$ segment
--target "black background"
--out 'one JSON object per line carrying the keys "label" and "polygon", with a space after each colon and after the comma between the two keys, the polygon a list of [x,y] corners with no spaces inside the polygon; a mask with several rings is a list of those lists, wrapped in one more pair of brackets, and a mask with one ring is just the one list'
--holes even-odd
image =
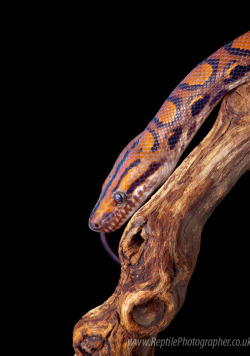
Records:
{"label": "black background", "polygon": [[[104,302],[113,292],[119,280],[120,269],[107,255],[101,245],[98,234],[88,230],[88,218],[101,190],[101,186],[119,153],[131,139],[143,130],[176,85],[200,62],[220,47],[248,30],[245,20],[229,25],[230,21],[212,12],[210,19],[192,14],[184,20],[176,20],[176,14],[159,7],[154,13],[131,10],[117,9],[115,15],[108,9],[61,8],[54,9],[36,9],[30,14],[23,8],[10,13],[10,20],[6,26],[6,66],[4,70],[7,77],[3,100],[6,105],[3,156],[6,160],[7,188],[7,232],[6,238],[8,263],[5,267],[7,301],[11,301],[11,328],[18,329],[19,347],[34,351],[33,342],[37,352],[49,341],[59,354],[74,355],[71,345],[73,326],[86,312]],[[249,172],[240,180],[215,211],[204,227],[200,252],[196,268],[189,285],[185,304],[168,328],[160,334],[161,338],[184,336],[188,338],[244,338],[249,336],[249,293],[248,284],[249,232],[247,228],[249,212]],[[155,355],[197,352],[215,352],[215,349],[181,348],[158,349]],[[192,143],[185,156],[204,136],[213,125],[218,107]],[[118,245],[121,231],[110,235],[109,241],[115,250]],[[46,345],[46,354],[53,354]],[[222,352],[236,349],[222,348]]]}

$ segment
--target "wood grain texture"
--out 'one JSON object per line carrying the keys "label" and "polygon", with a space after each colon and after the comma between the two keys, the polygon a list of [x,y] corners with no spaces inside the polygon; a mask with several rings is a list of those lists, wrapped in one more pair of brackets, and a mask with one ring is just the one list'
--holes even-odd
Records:
{"label": "wood grain texture", "polygon": [[85,314],[81,320],[75,325],[73,337],[73,344],[76,356],[85,355],[129,355],[150,356],[154,355],[154,346],[133,345],[127,341],[142,339],[150,340],[167,327],[180,309],[184,302],[188,284],[194,270],[200,247],[201,233],[203,226],[216,207],[245,172],[250,169],[250,83],[248,82],[227,95],[224,99],[214,127],[207,136],[192,152],[173,173],[167,181],[139,211],[131,219],[124,232],[119,245],[119,254],[121,262],[121,274],[118,286],[113,294],[106,302]]}

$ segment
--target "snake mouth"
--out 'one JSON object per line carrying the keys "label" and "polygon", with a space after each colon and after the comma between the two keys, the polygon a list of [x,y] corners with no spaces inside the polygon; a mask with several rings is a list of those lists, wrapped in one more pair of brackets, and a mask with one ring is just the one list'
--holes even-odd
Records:
{"label": "snake mouth", "polygon": [[94,231],[97,232],[105,232],[107,233],[112,232],[120,228],[133,214],[137,208],[134,200],[133,200],[129,202],[126,202],[125,206],[120,206],[115,208],[113,212],[107,213],[101,216],[99,216],[96,214],[91,214],[90,218],[89,219],[89,228]]}
{"label": "snake mouth", "polygon": [[105,219],[98,221],[92,221],[90,217],[89,222],[89,228],[94,231],[97,232],[105,232],[107,233],[112,232],[120,228],[123,224],[129,217],[126,213],[120,214],[116,213],[110,213]]}

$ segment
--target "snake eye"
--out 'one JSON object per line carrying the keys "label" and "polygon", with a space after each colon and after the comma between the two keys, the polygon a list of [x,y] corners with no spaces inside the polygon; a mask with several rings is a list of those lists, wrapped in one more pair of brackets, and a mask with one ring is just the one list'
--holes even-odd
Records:
{"label": "snake eye", "polygon": [[117,204],[121,204],[125,202],[127,199],[127,197],[125,193],[123,192],[118,192],[114,193],[114,199]]}

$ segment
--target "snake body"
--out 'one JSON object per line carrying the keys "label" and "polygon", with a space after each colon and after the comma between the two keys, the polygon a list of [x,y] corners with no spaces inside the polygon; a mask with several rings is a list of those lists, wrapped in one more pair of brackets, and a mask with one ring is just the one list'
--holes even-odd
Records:
{"label": "snake body", "polygon": [[209,114],[226,93],[240,84],[250,80],[250,31],[249,31],[221,48],[193,69],[168,97],[156,115],[149,123],[145,130],[133,139],[120,154],[103,185],[100,197],[92,212],[89,221],[89,227],[93,230],[101,233],[114,231],[123,225],[145,201],[169,176],[175,167],[181,155],[193,137]]}

